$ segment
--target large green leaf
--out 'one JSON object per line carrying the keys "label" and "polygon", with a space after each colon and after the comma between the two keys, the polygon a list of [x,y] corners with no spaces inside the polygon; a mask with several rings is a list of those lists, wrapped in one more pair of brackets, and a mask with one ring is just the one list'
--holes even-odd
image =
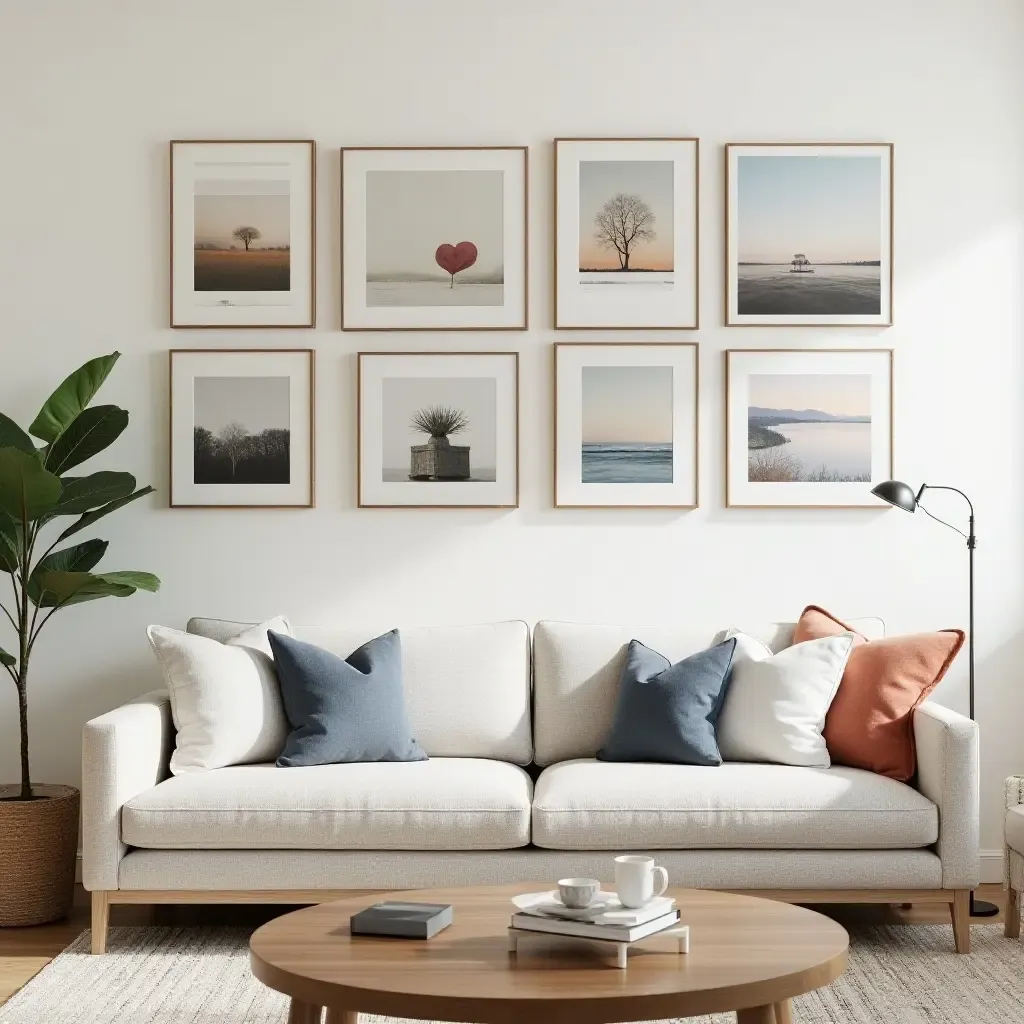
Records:
{"label": "large green leaf", "polygon": [[49,443],[57,439],[88,405],[109,374],[120,354],[115,352],[91,360],[68,376],[48,399],[29,428],[31,434]]}
{"label": "large green leaf", "polygon": [[16,658],[0,647],[0,664],[7,667],[14,667],[17,663]]}
{"label": "large green leaf", "polygon": [[129,417],[126,411],[115,406],[108,405],[89,408],[82,411],[54,442],[47,449],[44,463],[47,469],[59,475],[90,458],[106,448],[122,433],[128,423]]}
{"label": "large green leaf", "polygon": [[82,530],[87,528],[104,516],[145,495],[153,492],[152,486],[146,486],[123,498],[117,499],[92,511],[88,512],[61,533],[59,540],[63,540]]}
{"label": "large green leaf", "polygon": [[30,577],[28,587],[29,598],[36,604],[40,604],[46,593],[40,581],[45,573],[52,572],[87,573],[98,564],[109,546],[107,541],[93,539],[74,546],[49,553],[37,563]]}
{"label": "large green leaf", "polygon": [[0,571],[14,573],[20,564],[21,544],[22,531],[19,524],[14,521],[5,511],[0,510]]}
{"label": "large green leaf", "polygon": [[59,477],[45,470],[37,458],[15,448],[0,448],[0,507],[18,522],[35,520],[49,513],[60,497],[61,485]]}
{"label": "large green leaf", "polygon": [[14,421],[0,412],[0,448],[9,447],[14,447],[28,454],[37,455],[37,450],[31,437]]}
{"label": "large green leaf", "polygon": [[80,515],[111,502],[128,496],[134,491],[136,483],[135,477],[128,473],[101,471],[85,477],[62,477],[62,493],[50,516],[67,515]]}
{"label": "large green leaf", "polygon": [[151,573],[140,571],[116,571],[97,574],[96,578],[106,583],[116,585],[124,585],[151,592],[155,592],[159,590],[161,584],[159,578]]}

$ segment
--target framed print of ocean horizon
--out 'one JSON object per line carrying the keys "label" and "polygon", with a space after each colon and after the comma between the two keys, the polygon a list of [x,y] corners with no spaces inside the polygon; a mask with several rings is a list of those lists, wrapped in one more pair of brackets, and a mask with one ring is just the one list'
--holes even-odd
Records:
{"label": "framed print of ocean horizon", "polygon": [[347,330],[525,330],[527,326],[527,147],[426,148],[342,148],[342,329]]}
{"label": "framed print of ocean horizon", "polygon": [[872,485],[893,477],[893,352],[888,349],[838,350],[730,350],[726,352],[726,505],[730,507],[889,507],[870,493]]}
{"label": "framed print of ocean horizon", "polygon": [[171,328],[234,328],[313,327],[315,322],[315,143],[311,141],[171,141],[170,150]]}
{"label": "framed print of ocean horizon", "polygon": [[518,352],[362,352],[358,354],[358,507],[443,507],[510,508],[518,506]]}
{"label": "framed print of ocean horizon", "polygon": [[694,138],[665,138],[657,139],[555,139],[555,329],[696,329],[698,325],[698,140]]}
{"label": "framed print of ocean horizon", "polygon": [[314,507],[314,350],[305,349],[186,349],[170,351],[170,506],[182,508]]}
{"label": "framed print of ocean horizon", "polygon": [[638,343],[555,343],[555,507],[632,507],[693,508],[698,505],[697,419],[698,345],[690,342]]}
{"label": "framed print of ocean horizon", "polygon": [[893,242],[893,144],[731,144],[726,146],[726,324],[773,326],[889,326],[892,322]]}

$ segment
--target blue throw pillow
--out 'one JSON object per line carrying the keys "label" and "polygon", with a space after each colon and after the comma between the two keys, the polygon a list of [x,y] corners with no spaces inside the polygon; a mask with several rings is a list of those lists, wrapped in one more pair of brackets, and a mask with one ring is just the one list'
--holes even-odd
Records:
{"label": "blue throw pillow", "polygon": [[634,640],[629,643],[612,728],[597,758],[604,761],[657,762],[718,767],[723,761],[716,741],[715,726],[724,699],[726,684],[736,644],[734,637],[673,664],[660,654]]}
{"label": "blue throw pillow", "polygon": [[426,755],[411,734],[405,708],[401,668],[401,644],[397,629],[364,644],[345,659],[313,645],[269,630],[268,635],[277,670],[285,713],[292,730],[276,763],[283,768],[338,763],[427,760]]}

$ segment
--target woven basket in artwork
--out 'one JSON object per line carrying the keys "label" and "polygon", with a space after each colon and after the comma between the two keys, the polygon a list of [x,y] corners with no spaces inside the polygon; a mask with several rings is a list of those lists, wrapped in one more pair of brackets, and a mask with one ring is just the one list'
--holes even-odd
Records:
{"label": "woven basket in artwork", "polygon": [[23,801],[9,799],[20,791],[17,785],[0,786],[0,927],[36,925],[58,919],[69,914],[73,898],[79,817],[80,795],[77,788],[57,785],[34,785],[33,795],[42,799]]}

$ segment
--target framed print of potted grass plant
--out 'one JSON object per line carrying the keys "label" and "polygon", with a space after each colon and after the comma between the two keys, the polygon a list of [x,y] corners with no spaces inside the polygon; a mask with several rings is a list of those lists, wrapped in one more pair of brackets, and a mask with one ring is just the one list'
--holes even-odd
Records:
{"label": "framed print of potted grass plant", "polygon": [[555,506],[560,507],[602,507],[695,508],[698,503],[698,345],[690,342],[636,343],[580,343],[555,343]]}
{"label": "framed print of potted grass plant", "polygon": [[893,145],[889,144],[727,144],[726,149],[726,324],[772,326],[889,326],[892,322],[893,247]]}
{"label": "framed print of potted grass plant", "polygon": [[189,141],[170,142],[170,326],[174,328],[236,328],[313,327],[315,322],[315,143],[311,141]]}
{"label": "framed print of potted grass plant", "polygon": [[358,357],[358,505],[364,508],[399,507],[452,507],[509,508],[518,506],[518,352],[361,352]]}
{"label": "framed print of potted grass plant", "polygon": [[527,183],[528,151],[526,147],[412,148],[343,148],[342,153],[342,329],[347,330],[525,330],[527,326]]}
{"label": "framed print of potted grass plant", "polygon": [[698,185],[699,141],[691,138],[611,139],[555,139],[555,327],[603,329],[696,329],[698,325]]}
{"label": "framed print of potted grass plant", "polygon": [[184,349],[170,351],[170,506],[181,508],[306,508],[314,506],[314,351],[309,349]]}
{"label": "framed print of potted grass plant", "polygon": [[891,349],[836,350],[781,349],[773,350],[730,350],[726,352],[726,505],[730,507],[777,507],[884,508],[889,507],[870,493],[872,484],[893,478],[893,354]]}

